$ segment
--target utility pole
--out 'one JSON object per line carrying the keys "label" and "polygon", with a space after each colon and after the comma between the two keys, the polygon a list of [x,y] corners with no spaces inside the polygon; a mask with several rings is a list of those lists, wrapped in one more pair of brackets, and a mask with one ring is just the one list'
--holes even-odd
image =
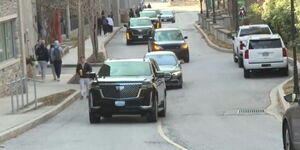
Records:
{"label": "utility pole", "polygon": [[216,17],[215,6],[215,0],[212,0],[212,4],[213,14],[213,22],[215,25],[216,21]]}
{"label": "utility pole", "polygon": [[112,10],[114,22],[115,26],[121,26],[120,10],[120,1],[118,0],[112,0]]}
{"label": "utility pole", "polygon": [[25,77],[27,76],[26,61],[25,51],[24,34],[24,30],[23,17],[22,0],[18,0],[17,3],[18,11],[19,27],[19,49],[21,53],[21,61],[22,65],[21,63],[22,69],[22,76]]}
{"label": "utility pole", "polygon": [[298,99],[299,97],[299,92],[298,71],[297,60],[296,45],[295,41],[296,37],[296,33],[295,20],[295,15],[294,0],[291,0],[291,18],[292,16],[291,21],[291,31],[292,35],[291,36],[293,51],[293,57],[294,61],[293,59],[294,66],[293,71],[294,69],[294,92],[297,96]]}
{"label": "utility pole", "polygon": [[238,2],[237,1],[239,0],[232,0],[232,9],[233,9],[232,13],[233,21],[235,28],[236,31],[238,31],[239,25],[238,10]]}
{"label": "utility pole", "polygon": [[208,6],[209,8],[208,4],[208,0],[206,0],[206,18],[209,18],[209,11],[208,8],[209,10]]}

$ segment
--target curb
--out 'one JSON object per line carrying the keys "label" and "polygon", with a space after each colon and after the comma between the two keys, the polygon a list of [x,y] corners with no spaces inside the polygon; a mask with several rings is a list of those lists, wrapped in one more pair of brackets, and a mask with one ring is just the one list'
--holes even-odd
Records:
{"label": "curb", "polygon": [[209,39],[207,35],[203,30],[204,29],[200,29],[202,28],[200,27],[195,23],[194,22],[194,27],[204,36],[205,40],[209,46],[215,49],[215,50],[227,53],[232,53],[232,49],[229,49],[221,47],[215,44]]}
{"label": "curb", "polygon": [[79,91],[77,91],[71,95],[58,105],[53,108],[50,110],[40,115],[35,118],[24,123],[16,126],[5,131],[1,133],[0,134],[0,143],[4,143],[3,142],[16,137],[37,126],[38,125],[43,123],[56,115],[62,111],[71,104],[78,99],[80,95]]}

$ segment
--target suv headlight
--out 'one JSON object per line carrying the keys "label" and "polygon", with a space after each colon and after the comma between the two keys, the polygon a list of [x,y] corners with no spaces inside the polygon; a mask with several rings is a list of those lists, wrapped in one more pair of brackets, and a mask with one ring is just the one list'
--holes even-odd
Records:
{"label": "suv headlight", "polygon": [[172,72],[172,76],[179,76],[183,73],[180,71],[174,71],[176,72]]}

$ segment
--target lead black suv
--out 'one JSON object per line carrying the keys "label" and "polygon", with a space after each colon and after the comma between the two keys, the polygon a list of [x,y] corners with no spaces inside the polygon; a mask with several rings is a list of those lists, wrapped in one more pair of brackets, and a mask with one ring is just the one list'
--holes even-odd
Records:
{"label": "lead black suv", "polygon": [[152,23],[150,19],[148,18],[131,18],[128,24],[129,25],[123,25],[127,28],[126,35],[126,44],[129,45],[133,43],[134,42],[147,42],[150,36],[151,36],[151,32],[152,32],[154,28]]}
{"label": "lead black suv", "polygon": [[91,84],[91,87],[89,95],[89,113],[90,123],[98,123],[101,121],[101,117],[112,117],[112,115],[123,115],[140,114],[146,117],[149,122],[156,122],[159,116],[165,117],[166,113],[166,87],[164,79],[168,74],[160,72],[158,65],[154,60],[144,59],[129,59],[125,60],[110,60],[106,61],[97,74],[91,74],[90,77],[94,79]]}

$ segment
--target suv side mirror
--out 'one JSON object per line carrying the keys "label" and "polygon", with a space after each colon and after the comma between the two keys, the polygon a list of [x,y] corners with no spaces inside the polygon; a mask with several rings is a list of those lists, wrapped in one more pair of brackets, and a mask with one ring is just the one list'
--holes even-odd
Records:
{"label": "suv side mirror", "polygon": [[284,97],[285,100],[289,103],[293,103],[298,102],[297,95],[294,93],[290,93],[292,94],[289,94],[285,96]]}
{"label": "suv side mirror", "polygon": [[88,78],[93,79],[93,80],[97,78],[97,76],[95,72],[89,72],[91,73],[87,73],[88,77]]}
{"label": "suv side mirror", "polygon": [[227,38],[234,40],[235,40],[235,37],[231,34],[233,33],[228,33],[227,36]]}
{"label": "suv side mirror", "polygon": [[124,27],[128,28],[128,25],[124,24]]}
{"label": "suv side mirror", "polygon": [[184,39],[188,39],[188,36],[184,36]]}

